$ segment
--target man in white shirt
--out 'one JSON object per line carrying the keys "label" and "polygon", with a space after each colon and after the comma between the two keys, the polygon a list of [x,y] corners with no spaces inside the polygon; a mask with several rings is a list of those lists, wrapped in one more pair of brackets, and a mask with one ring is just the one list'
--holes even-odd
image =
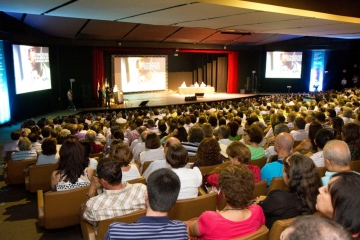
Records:
{"label": "man in white shirt", "polygon": [[[163,168],[171,168],[171,167],[166,161],[166,159],[162,159],[160,160],[156,160],[152,162],[143,174],[143,176],[147,179],[150,175],[150,174],[158,169]],[[169,146],[176,144],[181,144],[181,143],[178,138],[173,137],[169,137],[166,141],[164,147],[164,152],[165,156],[168,150]]]}
{"label": "man in white shirt", "polygon": [[220,127],[219,125],[218,132],[219,144],[223,144],[227,146],[231,144],[232,142],[232,141],[228,139],[230,132],[229,127],[226,125],[221,125]]}
{"label": "man in white shirt", "polygon": [[304,129],[306,124],[305,120],[303,118],[297,117],[299,118],[295,118],[294,123],[294,131],[293,129],[290,133],[293,137],[294,141],[302,141],[306,139],[308,139],[308,132]]}
{"label": "man in white shirt", "polygon": [[121,112],[120,111],[117,115],[117,117],[116,122],[121,124],[122,123],[126,123],[127,121],[128,120],[124,119]]}
{"label": "man in white shirt", "polygon": [[330,130],[326,129],[320,129],[317,133],[315,137],[315,143],[317,147],[317,152],[313,154],[311,153],[305,154],[312,159],[316,166],[317,167],[324,167],[325,165],[323,153],[323,149],[326,143],[329,141],[334,139],[334,135],[333,134]]}

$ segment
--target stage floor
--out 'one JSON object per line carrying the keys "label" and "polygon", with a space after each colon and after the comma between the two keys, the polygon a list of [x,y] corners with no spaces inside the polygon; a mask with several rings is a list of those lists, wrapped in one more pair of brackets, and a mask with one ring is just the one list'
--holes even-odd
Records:
{"label": "stage floor", "polygon": [[136,94],[124,94],[124,101],[125,103],[117,105],[112,102],[110,109],[105,107],[87,108],[82,109],[83,112],[99,111],[114,109],[130,109],[139,108],[139,104],[143,101],[149,101],[145,107],[160,107],[168,105],[179,105],[206,102],[234,100],[238,100],[251,97],[258,96],[258,94],[236,94],[222,93],[206,94],[202,97],[197,97],[197,101],[185,101],[185,96],[195,96],[193,95],[182,95],[177,92],[169,91],[163,92],[140,93]]}

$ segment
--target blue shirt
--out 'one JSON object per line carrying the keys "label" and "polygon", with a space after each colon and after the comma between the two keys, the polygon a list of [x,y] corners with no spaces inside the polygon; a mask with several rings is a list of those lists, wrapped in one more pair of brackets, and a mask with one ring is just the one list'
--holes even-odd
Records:
{"label": "blue shirt", "polygon": [[187,240],[188,236],[185,223],[175,220],[169,220],[168,216],[162,217],[154,217],[142,216],[137,223],[129,224],[116,222],[111,224],[106,234],[104,239],[127,239],[131,240],[136,239],[164,239]]}
{"label": "blue shirt", "polygon": [[265,165],[261,170],[261,180],[267,180],[267,185],[269,186],[271,182],[274,177],[282,177],[283,175],[282,168],[283,170],[283,165],[282,160],[277,160],[277,161],[265,164]]}

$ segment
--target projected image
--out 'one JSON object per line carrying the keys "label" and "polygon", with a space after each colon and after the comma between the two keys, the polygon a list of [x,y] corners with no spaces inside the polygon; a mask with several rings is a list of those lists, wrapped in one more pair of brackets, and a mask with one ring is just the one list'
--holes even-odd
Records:
{"label": "projected image", "polygon": [[312,56],[311,71],[310,76],[309,91],[311,92],[322,91],[323,89],[324,67],[325,51],[323,50],[319,50],[315,51],[312,51]]}
{"label": "projected image", "polygon": [[0,124],[10,121],[10,111],[9,98],[8,89],[7,76],[5,62],[4,49],[3,42],[4,41],[0,40]]}
{"label": "projected image", "polygon": [[124,56],[118,56],[114,58],[114,66],[115,84],[119,86],[121,90],[125,93],[132,92],[153,91],[162,90],[166,90],[167,86],[167,56],[138,56],[134,57]]}
{"label": "projected image", "polygon": [[265,78],[301,78],[302,58],[302,52],[279,52],[267,52],[266,59],[266,67]]}
{"label": "projected image", "polygon": [[16,94],[18,94],[36,91],[48,89],[51,89],[51,81],[49,57],[49,47],[34,46],[18,45],[13,45],[13,50],[14,66],[15,76]]}

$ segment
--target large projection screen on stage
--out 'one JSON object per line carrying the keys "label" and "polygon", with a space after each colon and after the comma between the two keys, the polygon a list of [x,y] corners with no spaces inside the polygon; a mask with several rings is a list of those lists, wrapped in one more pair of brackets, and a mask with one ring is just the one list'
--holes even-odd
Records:
{"label": "large projection screen on stage", "polygon": [[118,86],[121,91],[125,93],[143,92],[156,91],[162,91],[166,90],[168,85],[167,72],[167,56],[159,55],[126,56],[122,55],[112,55],[113,72],[114,84]]}
{"label": "large projection screen on stage", "polygon": [[39,46],[15,45],[14,43],[13,48],[13,54],[14,64],[15,78],[16,94],[20,94],[48,89],[51,89],[51,76],[50,72],[49,51],[49,47]]}
{"label": "large projection screen on stage", "polygon": [[299,79],[301,78],[302,58],[302,52],[286,52],[274,51],[272,52],[267,52],[266,57],[266,65],[265,78],[286,78]]}

